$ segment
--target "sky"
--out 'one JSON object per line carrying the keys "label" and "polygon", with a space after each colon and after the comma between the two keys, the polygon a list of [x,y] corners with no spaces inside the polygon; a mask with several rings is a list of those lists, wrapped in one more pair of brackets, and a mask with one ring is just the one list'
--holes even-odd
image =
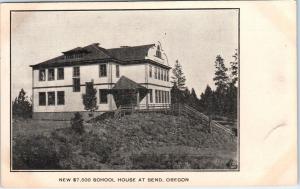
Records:
{"label": "sky", "polygon": [[77,47],[82,47],[94,43],[100,43],[101,47],[108,48],[149,44],[160,41],[163,49],[167,55],[169,61],[169,65],[172,67],[177,59],[181,63],[186,79],[186,85],[189,89],[194,88],[198,96],[203,92],[208,84],[214,89],[213,77],[215,68],[214,63],[217,55],[221,55],[225,60],[226,66],[229,66],[229,62],[233,60],[232,56],[238,47],[238,10],[154,10],[150,11],[73,11],[63,12],[59,11],[41,12],[12,12],[11,35],[11,50],[12,94],[13,100],[17,95],[21,88],[23,87],[29,97],[31,95],[32,79],[32,70],[30,66],[55,57],[61,55],[61,52]]}

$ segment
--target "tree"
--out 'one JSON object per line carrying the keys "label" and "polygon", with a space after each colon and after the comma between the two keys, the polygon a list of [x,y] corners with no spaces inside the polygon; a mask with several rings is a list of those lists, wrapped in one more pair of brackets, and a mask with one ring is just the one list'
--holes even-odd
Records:
{"label": "tree", "polygon": [[238,80],[238,61],[239,63],[238,52],[236,48],[235,51],[235,52],[233,56],[232,56],[234,59],[234,61],[230,62],[230,69],[231,73],[230,75],[231,83],[234,87],[235,86]]}
{"label": "tree", "polygon": [[28,98],[26,95],[26,93],[23,88],[20,91],[18,96],[13,103],[12,109],[13,111],[13,115],[25,118],[28,118],[32,116],[32,103]]}
{"label": "tree", "polygon": [[91,113],[91,114],[96,110],[98,109],[97,103],[97,99],[96,95],[97,91],[94,87],[93,81],[89,82],[87,82],[86,85],[86,94],[84,94],[82,95],[84,107],[84,109],[90,111]]}
{"label": "tree", "polygon": [[204,112],[208,114],[209,115],[214,114],[215,112],[216,107],[215,106],[215,98],[214,93],[210,86],[208,84],[207,86],[204,93],[201,94],[200,104],[203,106]]}
{"label": "tree", "polygon": [[177,86],[179,90],[185,90],[185,83],[186,79],[183,72],[182,67],[178,60],[177,59],[173,69],[172,70],[173,76],[171,77],[173,81],[172,80],[173,86]]}
{"label": "tree", "polygon": [[197,96],[195,91],[193,87],[191,90],[191,96],[196,99],[197,99]]}
{"label": "tree", "polygon": [[215,82],[216,88],[217,86],[217,91],[220,91],[222,94],[227,89],[228,81],[229,77],[228,79],[227,73],[226,73],[228,69],[225,67],[224,60],[219,54],[216,58],[215,65],[216,70],[215,73],[215,77],[213,79]]}

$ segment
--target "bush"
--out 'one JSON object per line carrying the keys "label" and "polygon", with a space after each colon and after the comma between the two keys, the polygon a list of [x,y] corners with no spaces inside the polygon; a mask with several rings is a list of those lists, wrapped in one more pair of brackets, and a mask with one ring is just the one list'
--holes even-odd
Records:
{"label": "bush", "polygon": [[55,149],[55,145],[49,138],[42,135],[38,135],[36,136],[19,136],[15,140],[13,144],[13,169],[59,169],[60,167],[59,162],[59,158]]}
{"label": "bush", "polygon": [[82,134],[84,132],[83,121],[81,114],[78,112],[77,111],[74,115],[74,116],[71,120],[71,126],[72,130],[76,132],[77,133]]}

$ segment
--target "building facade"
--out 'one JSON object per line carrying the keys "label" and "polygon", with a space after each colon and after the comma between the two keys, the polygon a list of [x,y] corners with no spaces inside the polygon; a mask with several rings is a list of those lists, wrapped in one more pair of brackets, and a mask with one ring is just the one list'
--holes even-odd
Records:
{"label": "building facade", "polygon": [[165,105],[169,105],[171,101],[170,91],[171,85],[169,77],[171,68],[168,63],[167,57],[162,48],[160,43],[138,46],[122,46],[118,48],[107,49],[100,47],[98,43],[94,43],[85,47],[78,47],[65,52],[60,56],[32,66],[32,76],[33,82],[32,86],[33,100],[33,118],[38,119],[47,119],[68,120],[73,116],[74,112],[81,112],[84,114],[88,114],[84,107],[83,102],[82,95],[86,93],[86,86],[92,82],[97,92],[97,102],[98,108],[95,114],[101,114],[102,112],[113,111],[122,106],[130,106],[138,108],[153,108]]}

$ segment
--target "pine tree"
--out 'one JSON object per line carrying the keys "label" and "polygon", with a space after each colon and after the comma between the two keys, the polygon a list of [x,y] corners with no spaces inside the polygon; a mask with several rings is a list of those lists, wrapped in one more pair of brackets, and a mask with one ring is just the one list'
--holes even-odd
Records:
{"label": "pine tree", "polygon": [[197,99],[197,96],[195,91],[193,87],[191,90],[191,96],[196,99]]}
{"label": "pine tree", "polygon": [[207,113],[209,115],[213,114],[215,111],[215,110],[214,93],[209,85],[207,85],[207,86],[204,93],[201,94],[201,97],[200,104],[202,104],[203,108],[206,114]]}
{"label": "pine tree", "polygon": [[215,82],[216,88],[217,86],[217,91],[221,92],[221,93],[225,92],[226,89],[228,84],[228,79],[229,79],[226,72],[227,72],[228,69],[225,67],[224,60],[219,54],[216,58],[215,65],[216,70],[215,73],[215,77],[213,79]]}
{"label": "pine tree", "polygon": [[234,59],[234,61],[230,62],[230,68],[231,73],[230,75],[231,83],[234,87],[235,86],[238,80],[238,63],[239,61],[238,56],[238,52],[236,48],[234,55],[232,56]]}
{"label": "pine tree", "polygon": [[90,111],[92,113],[96,110],[98,109],[97,103],[97,99],[96,95],[97,91],[94,87],[93,81],[89,82],[87,82],[86,85],[86,94],[84,94],[82,95],[84,107],[84,109]]}
{"label": "pine tree", "polygon": [[180,90],[185,90],[185,83],[186,79],[183,72],[182,67],[178,60],[177,59],[173,69],[172,70],[173,76],[171,77],[172,79],[173,86],[177,86]]}

